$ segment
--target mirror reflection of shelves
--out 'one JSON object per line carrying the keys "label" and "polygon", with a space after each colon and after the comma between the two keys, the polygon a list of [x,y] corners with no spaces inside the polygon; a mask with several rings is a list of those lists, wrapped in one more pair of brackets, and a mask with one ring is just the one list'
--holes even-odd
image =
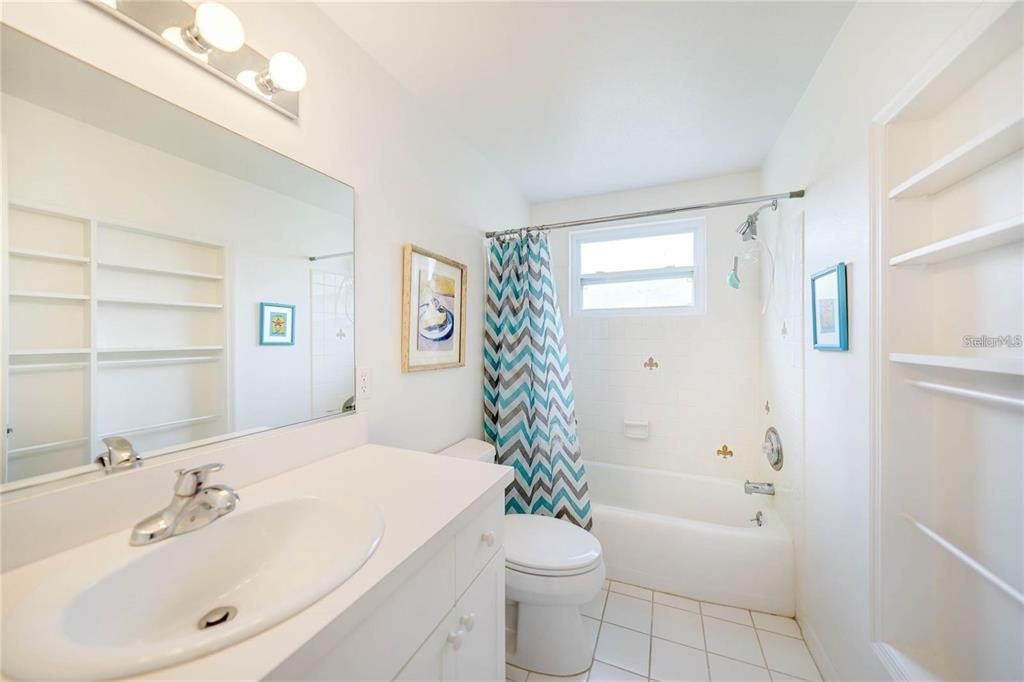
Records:
{"label": "mirror reflection of shelves", "polygon": [[13,480],[90,463],[107,435],[130,434],[138,450],[147,451],[205,438],[230,430],[225,249],[219,245],[14,203],[8,207],[9,320],[8,329],[8,432],[3,480]]}
{"label": "mirror reflection of shelves", "polygon": [[1024,667],[1017,644],[1024,636],[1024,579],[1019,558],[1024,555],[1024,488],[1020,474],[1024,437],[1019,425],[1024,408],[1024,349],[1017,344],[1024,327],[1024,182],[1024,40],[1021,33],[1024,9],[1017,5],[982,5],[949,44],[879,118],[879,285],[877,305],[882,314],[877,364],[880,374],[878,450],[879,493],[874,506],[877,529],[873,580],[878,590],[874,608],[876,651],[895,679],[1023,679]]}

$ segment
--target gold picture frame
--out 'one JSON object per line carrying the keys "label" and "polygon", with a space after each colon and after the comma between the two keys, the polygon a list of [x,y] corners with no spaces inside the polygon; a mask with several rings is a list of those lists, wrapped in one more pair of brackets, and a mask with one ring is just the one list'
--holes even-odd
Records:
{"label": "gold picture frame", "polygon": [[401,368],[403,373],[460,367],[465,366],[465,328],[467,293],[467,266],[454,260],[411,244],[403,246],[403,275],[401,333]]}

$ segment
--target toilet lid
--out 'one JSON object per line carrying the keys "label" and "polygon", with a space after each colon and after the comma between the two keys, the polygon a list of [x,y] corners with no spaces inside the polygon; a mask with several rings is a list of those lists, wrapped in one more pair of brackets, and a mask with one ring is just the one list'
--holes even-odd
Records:
{"label": "toilet lid", "polygon": [[599,541],[588,532],[569,522],[546,516],[526,514],[505,515],[504,538],[507,566],[523,572],[538,574],[578,574],[588,571],[601,560],[602,549]]}

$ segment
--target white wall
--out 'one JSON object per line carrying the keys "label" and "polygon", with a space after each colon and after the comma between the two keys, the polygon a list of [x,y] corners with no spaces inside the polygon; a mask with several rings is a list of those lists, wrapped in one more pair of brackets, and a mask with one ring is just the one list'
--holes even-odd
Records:
{"label": "white wall", "polygon": [[[433,449],[481,431],[482,289],[483,260],[478,233],[483,229],[519,224],[527,219],[527,206],[519,192],[478,154],[426,116],[404,90],[310,3],[231,3],[246,27],[248,43],[267,54],[282,49],[295,52],[306,64],[311,78],[302,98],[299,122],[291,121],[189,64],[186,60],[83,2],[3,3],[2,21],[198,114],[356,187],[357,311],[357,364],[371,371],[372,397],[360,406],[369,410],[371,440],[379,443]],[[413,242],[466,263],[470,267],[466,368],[402,375],[399,368],[400,345],[399,322],[402,243]]]}
{"label": "white wall", "polygon": [[[743,206],[681,216],[705,218],[707,241],[707,308],[705,314],[668,316],[571,317],[569,301],[569,230],[551,232],[552,261],[565,327],[576,394],[582,452],[587,459],[688,473],[742,479],[753,476],[761,454],[758,412],[765,401],[756,387],[760,375],[758,345],[759,326],[760,264],[740,262],[741,289],[733,290],[725,281],[742,241],[734,231],[752,208]],[[759,174],[747,173],[538,204],[531,207],[531,223],[535,224],[652,209],[759,194]],[[650,438],[643,440],[626,439],[623,434],[623,419],[645,419],[650,421]],[[726,460],[715,455],[721,444],[728,444],[736,455]],[[653,356],[660,366],[650,371],[642,363]]]}
{"label": "white wall", "polygon": [[[809,296],[807,275],[841,260],[848,264],[850,352],[828,353],[806,350],[802,389],[791,382],[766,381],[777,418],[789,424],[805,424],[803,540],[798,547],[798,615],[815,657],[827,676],[849,680],[884,679],[886,674],[871,650],[869,562],[871,473],[870,466],[870,400],[869,165],[869,122],[975,8],[972,4],[909,3],[860,3],[854,8],[765,162],[761,173],[765,191],[800,186],[808,188],[805,201],[783,205],[779,222],[784,229],[795,230],[797,211],[805,214],[803,297]],[[784,375],[784,350],[768,346],[765,359],[767,377]],[[764,338],[772,337],[777,319],[766,320]],[[803,333],[807,348],[810,322],[805,318]]]}

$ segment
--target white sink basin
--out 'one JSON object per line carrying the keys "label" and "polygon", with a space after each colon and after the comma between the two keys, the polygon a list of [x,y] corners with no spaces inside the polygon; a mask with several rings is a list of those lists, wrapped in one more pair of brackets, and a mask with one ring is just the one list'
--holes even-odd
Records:
{"label": "white sink basin", "polygon": [[[3,599],[3,674],[18,679],[89,679],[131,676],[189,660],[244,640],[298,613],[343,583],[361,567],[377,548],[384,531],[383,517],[376,508],[364,500],[331,501],[310,497],[285,500],[248,509],[244,507],[204,528],[142,548],[129,546],[127,530],[20,569],[5,579]],[[227,620],[220,611],[203,618],[219,607],[231,607],[237,612]]]}

